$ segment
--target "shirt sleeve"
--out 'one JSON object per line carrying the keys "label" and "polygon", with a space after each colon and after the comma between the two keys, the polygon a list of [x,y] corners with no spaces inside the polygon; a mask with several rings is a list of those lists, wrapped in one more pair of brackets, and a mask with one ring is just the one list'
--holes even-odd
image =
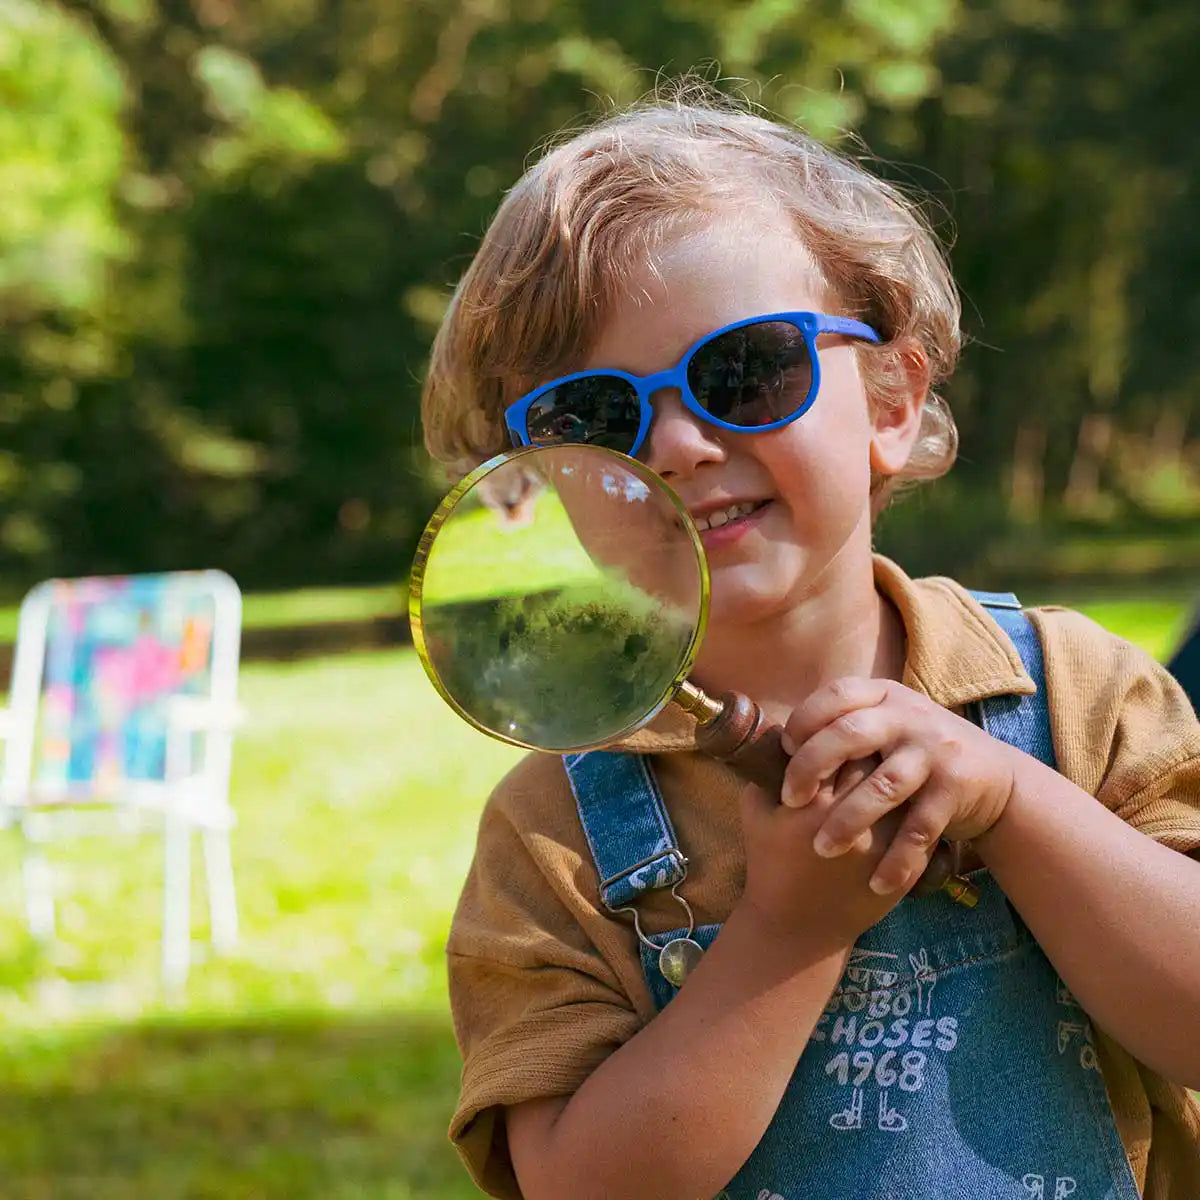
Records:
{"label": "shirt sleeve", "polygon": [[1200,849],[1200,724],[1185,693],[1167,670],[1144,652],[1074,611],[1043,608],[1032,613],[1046,648],[1048,698],[1060,770],[1134,828],[1179,852],[1195,855]]}
{"label": "shirt sleeve", "polygon": [[519,794],[504,784],[484,811],[474,859],[451,928],[448,944],[449,989],[455,1031],[463,1061],[461,1092],[449,1133],[475,1182],[491,1196],[519,1198],[521,1194],[510,1161],[503,1109],[530,1099],[573,1094],[590,1073],[644,1023],[630,997],[628,972],[613,961],[612,939],[624,940],[625,928],[592,906],[579,882],[590,876],[577,845],[571,844],[568,824],[559,833],[524,828]]}
{"label": "shirt sleeve", "polygon": [[1179,852],[1200,858],[1200,758],[1194,758],[1170,771],[1133,796],[1124,805],[1113,810],[1130,824],[1155,840]]}

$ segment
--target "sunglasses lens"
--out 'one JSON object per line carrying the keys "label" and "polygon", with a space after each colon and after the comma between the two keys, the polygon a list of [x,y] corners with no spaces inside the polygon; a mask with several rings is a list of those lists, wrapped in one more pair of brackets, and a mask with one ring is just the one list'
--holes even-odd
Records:
{"label": "sunglasses lens", "polygon": [[596,375],[566,382],[544,392],[529,407],[526,418],[526,431],[531,444],[591,443],[626,453],[633,447],[640,424],[640,406],[637,394],[631,383],[617,376]]}
{"label": "sunglasses lens", "polygon": [[813,372],[808,346],[800,329],[786,321],[768,321],[743,326],[710,339],[694,352],[686,372],[692,395],[715,419],[746,428],[754,428],[785,419],[806,403],[812,388]]}

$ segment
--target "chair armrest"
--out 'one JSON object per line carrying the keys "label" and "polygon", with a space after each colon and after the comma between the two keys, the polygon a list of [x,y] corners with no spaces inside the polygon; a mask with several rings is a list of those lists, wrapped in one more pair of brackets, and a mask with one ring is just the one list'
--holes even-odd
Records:
{"label": "chair armrest", "polygon": [[173,727],[181,731],[192,732],[208,731],[223,732],[234,730],[245,719],[245,711],[240,704],[216,702],[201,697],[174,696],[167,703],[168,720]]}

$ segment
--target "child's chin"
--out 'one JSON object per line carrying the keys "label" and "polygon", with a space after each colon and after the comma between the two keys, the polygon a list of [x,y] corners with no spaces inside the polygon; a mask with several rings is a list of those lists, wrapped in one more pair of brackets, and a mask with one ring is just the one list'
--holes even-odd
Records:
{"label": "child's chin", "polygon": [[773,572],[766,572],[762,568],[747,564],[713,572],[710,599],[708,625],[710,630],[752,624],[782,613],[787,607],[790,590],[786,582]]}

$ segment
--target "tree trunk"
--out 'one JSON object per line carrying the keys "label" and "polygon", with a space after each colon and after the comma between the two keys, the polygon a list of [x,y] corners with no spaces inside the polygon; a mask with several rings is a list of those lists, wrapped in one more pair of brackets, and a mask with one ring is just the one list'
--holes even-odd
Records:
{"label": "tree trunk", "polygon": [[1155,423],[1151,439],[1154,465],[1159,468],[1179,466],[1183,456],[1187,429],[1187,416],[1181,409],[1173,406],[1166,406],[1160,413]]}
{"label": "tree trunk", "polygon": [[1011,467],[1009,502],[1009,513],[1013,518],[1024,521],[1036,521],[1041,514],[1045,489],[1045,455],[1047,434],[1044,421],[1038,418],[1031,418],[1020,423],[1017,430]]}
{"label": "tree trunk", "polygon": [[1064,505],[1069,512],[1079,515],[1095,509],[1100,494],[1100,473],[1112,442],[1113,426],[1111,415],[1105,412],[1093,412],[1085,415],[1080,422],[1075,451],[1064,493]]}

